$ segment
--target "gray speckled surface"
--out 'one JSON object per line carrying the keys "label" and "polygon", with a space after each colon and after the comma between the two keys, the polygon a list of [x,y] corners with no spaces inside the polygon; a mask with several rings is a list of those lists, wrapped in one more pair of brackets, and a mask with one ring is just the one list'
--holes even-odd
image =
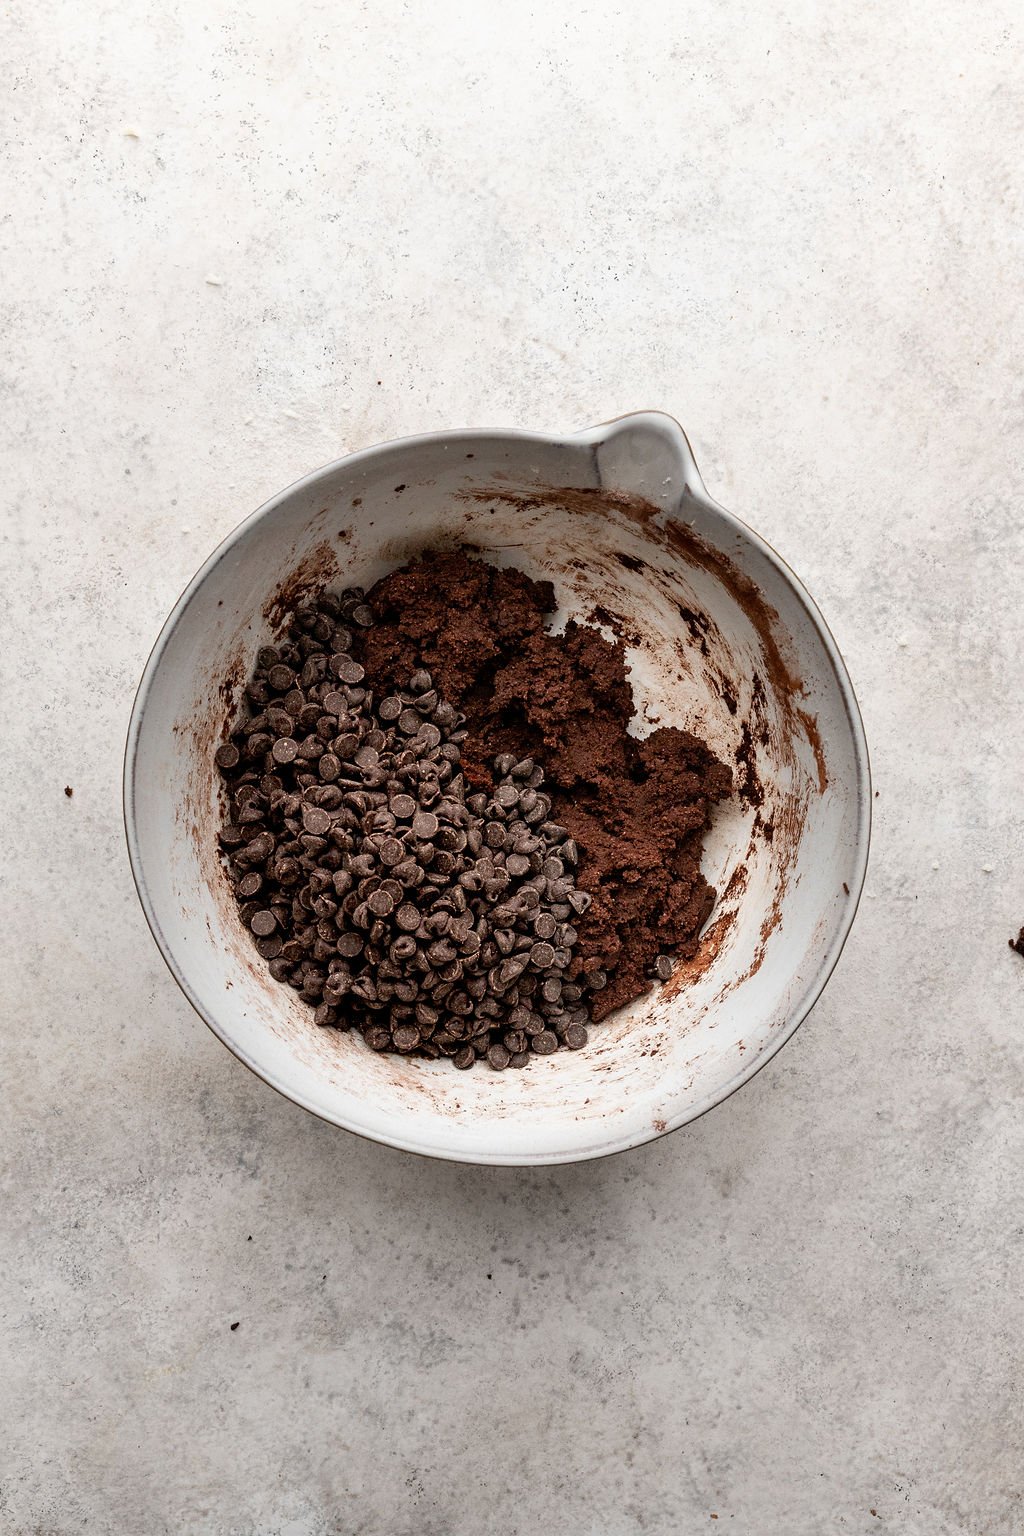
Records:
{"label": "gray speckled surface", "polygon": [[[1017,7],[889,7],[565,6],[339,4],[132,7],[47,0],[3,19],[7,128],[2,197],[3,683],[9,829],[5,853],[0,1527],[6,1533],[463,1536],[515,1533],[789,1536],[888,1529],[923,1536],[1009,1536],[1023,1527],[1024,967],[1005,942],[1024,919],[1022,326],[1019,307],[1023,105]],[[250,1078],[191,1013],[164,970],[135,901],[120,831],[119,762],[133,687],[164,614],[201,559],[242,514],[311,465],[391,435],[466,423],[568,428],[645,405],[667,408],[686,424],[711,492],[757,527],[803,575],[832,624],[861,695],[879,793],[873,863],[858,925],[826,997],[793,1042],[752,1084],[702,1122],[644,1151],[556,1172],[480,1171],[415,1161],[324,1127]]]}

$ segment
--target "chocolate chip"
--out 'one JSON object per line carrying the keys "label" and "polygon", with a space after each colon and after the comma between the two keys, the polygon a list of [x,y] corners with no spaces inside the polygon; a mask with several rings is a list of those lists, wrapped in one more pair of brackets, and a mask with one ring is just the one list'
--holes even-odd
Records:
{"label": "chocolate chip", "polygon": [[401,841],[393,837],[384,837],[379,846],[378,852],[380,860],[385,866],[394,867],[398,865],[403,861],[405,854],[405,848]]}
{"label": "chocolate chip", "polygon": [[295,761],[298,753],[298,744],[292,737],[279,737],[273,744],[271,751],[275,763],[285,766]]}
{"label": "chocolate chip", "polygon": [[588,1042],[588,1031],[582,1023],[573,1023],[566,1028],[563,1038],[565,1045],[571,1050],[577,1050],[583,1048]]}
{"label": "chocolate chip", "polygon": [[275,914],[269,909],[256,911],[250,922],[250,927],[253,933],[262,938],[267,937],[273,933],[277,926],[277,920]]}
{"label": "chocolate chip", "polygon": [[305,831],[314,836],[322,836],[330,829],[331,823],[330,815],[320,807],[305,805],[302,811],[302,821]]}
{"label": "chocolate chip", "polygon": [[274,850],[274,838],[270,832],[262,832],[245,845],[239,852],[238,857],[248,863],[263,863],[270,857]]}
{"label": "chocolate chip", "polygon": [[333,675],[349,687],[358,686],[365,678],[364,668],[350,657],[337,655],[331,658],[331,670]]}
{"label": "chocolate chip", "polygon": [[[240,761],[240,754],[237,746],[232,743],[225,743],[216,750],[215,761],[218,767],[225,771],[230,771],[237,767]],[[67,788],[64,793],[70,794]]]}
{"label": "chocolate chip", "polygon": [[279,693],[287,693],[293,686],[295,682],[295,675],[292,669],[279,663],[271,667],[267,674],[267,681],[271,689]]}
{"label": "chocolate chip", "polygon": [[653,971],[656,978],[663,982],[671,978],[674,968],[674,962],[668,954],[663,953],[656,956],[653,966]]}
{"label": "chocolate chip", "polygon": [[324,782],[331,783],[339,778],[341,771],[341,763],[335,754],[331,752],[325,752],[321,757],[318,764],[318,772],[320,777]]}
{"label": "chocolate chip", "polygon": [[550,1054],[557,1050],[558,1044],[557,1036],[551,1031],[544,1030],[532,1037],[531,1044],[532,1051],[540,1055]]}

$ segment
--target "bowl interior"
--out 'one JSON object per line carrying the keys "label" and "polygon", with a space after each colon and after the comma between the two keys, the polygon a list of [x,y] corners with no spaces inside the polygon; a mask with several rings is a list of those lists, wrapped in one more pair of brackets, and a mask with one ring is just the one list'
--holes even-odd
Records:
{"label": "bowl interior", "polygon": [[[235,1053],[276,1088],[330,1121],[412,1150],[478,1162],[555,1162],[621,1150],[681,1124],[723,1097],[776,1049],[814,1001],[842,945],[862,882],[867,842],[867,767],[859,721],[842,663],[792,576],[753,534],[706,498],[678,427],[647,416],[568,440],[483,432],[407,440],[352,457],[305,479],[241,526],[208,562],[179,602],[148,664],[133,717],[126,774],[129,844],[140,893],[164,955],[193,1005]],[[737,767],[738,794],[718,811],[706,843],[705,872],[720,894],[697,955],[664,986],[593,1030],[587,1050],[535,1060],[525,1072],[454,1071],[450,1065],[374,1054],[354,1034],[318,1029],[291,989],[274,983],[241,929],[216,850],[218,783],[212,760],[259,646],[271,640],[289,603],[310,584],[367,585],[427,547],[458,544],[555,582],[561,623],[570,615],[615,629],[626,642],[638,708],[632,728],[641,734],[659,724],[686,726]]]}

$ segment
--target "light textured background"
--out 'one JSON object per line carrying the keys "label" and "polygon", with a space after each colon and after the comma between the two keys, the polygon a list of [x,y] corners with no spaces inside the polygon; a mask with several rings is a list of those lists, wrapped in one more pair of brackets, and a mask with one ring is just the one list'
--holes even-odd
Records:
{"label": "light textured background", "polygon": [[[888,1530],[930,1536],[1015,1536],[1024,1526],[1024,965],[1006,945],[1024,918],[1024,413],[1021,303],[1024,120],[1019,7],[998,3],[558,4],[280,0],[17,0],[3,7],[0,335],[4,766],[0,1530],[24,1536],[190,1532],[234,1536],[678,1536],[811,1536]],[[857,927],[825,999],[782,1055],[733,1100],[665,1142],[602,1164],[521,1173],[434,1165],[369,1145],[318,1123],[252,1079],[192,1014],[165,973],[134,896],[120,828],[120,756],[134,685],[165,612],[213,544],[264,497],[323,460],[395,435],[462,424],[572,429],[642,405],[668,409],[687,426],[711,492],[757,527],[802,574],[834,627],[862,701],[879,792],[873,862]]]}

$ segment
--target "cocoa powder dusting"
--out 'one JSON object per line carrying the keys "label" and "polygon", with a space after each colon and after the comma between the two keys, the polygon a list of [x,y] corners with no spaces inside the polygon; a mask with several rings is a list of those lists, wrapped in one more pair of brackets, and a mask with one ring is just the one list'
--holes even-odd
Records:
{"label": "cocoa powder dusting", "polygon": [[563,634],[552,634],[547,623],[556,606],[553,586],[513,569],[500,569],[458,553],[434,553],[385,577],[366,595],[377,623],[361,637],[361,661],[375,684],[399,685],[416,666],[428,669],[444,696],[468,717],[462,764],[470,782],[489,788],[493,758],[502,752],[534,757],[543,766],[554,819],[565,825],[582,850],[577,882],[594,900],[578,921],[580,970],[606,970],[609,984],[594,999],[593,1017],[599,1019],[648,990],[655,957],[665,952],[691,959],[716,895],[700,871],[702,844],[712,806],[732,791],[732,773],[700,740],[677,728],[660,728],[640,742],[626,731],[635,709],[622,644],[572,620]]}

